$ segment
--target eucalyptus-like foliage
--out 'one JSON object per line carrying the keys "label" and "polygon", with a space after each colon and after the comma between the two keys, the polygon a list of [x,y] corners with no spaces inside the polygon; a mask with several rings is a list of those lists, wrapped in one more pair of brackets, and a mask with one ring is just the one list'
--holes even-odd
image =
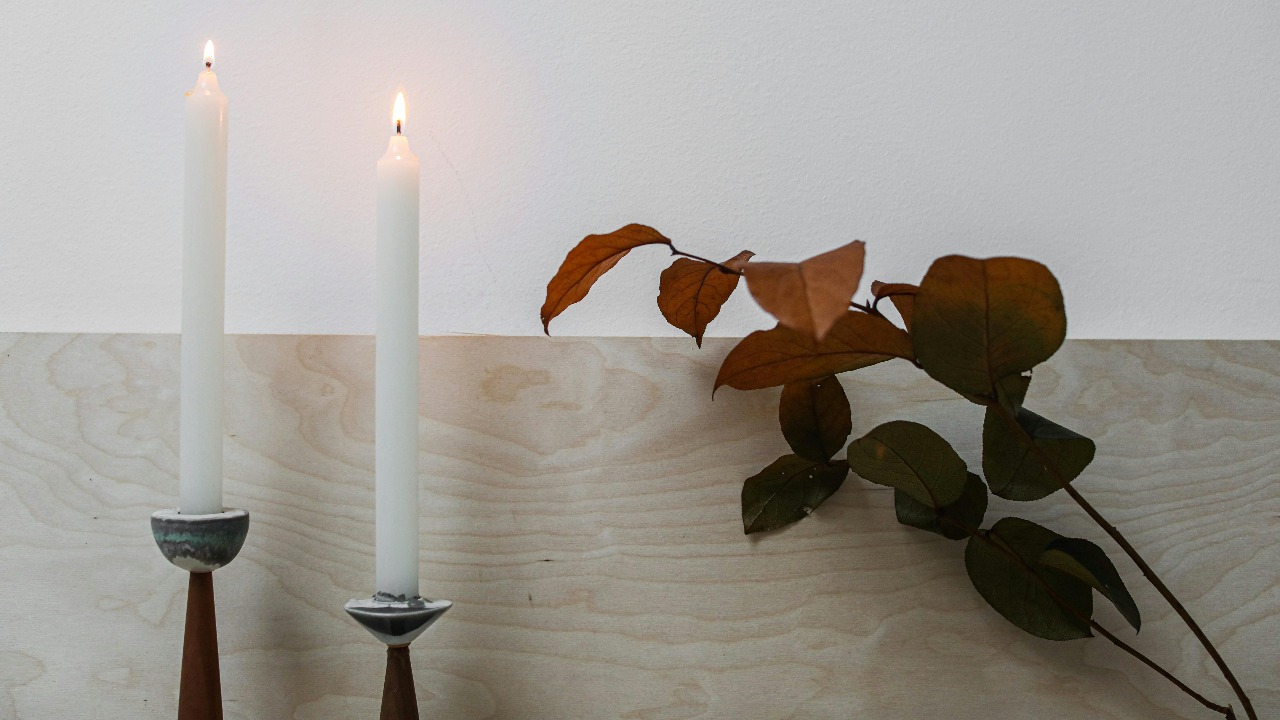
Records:
{"label": "eucalyptus-like foliage", "polygon": [[[593,283],[635,247],[664,244],[677,259],[662,273],[657,303],[666,320],[701,343],[703,333],[743,277],[756,302],[779,322],[775,328],[749,333],[725,357],[713,386],[749,390],[782,386],[778,421],[791,451],[744,482],[741,501],[745,533],[773,531],[807,517],[841,487],[850,470],[867,481],[893,489],[898,522],[965,543],[963,562],[974,588],[996,612],[1029,635],[1060,642],[1102,635],[1159,673],[1206,707],[1234,719],[1233,708],[1212,702],[1102,626],[1094,619],[1094,593],[1111,603],[1137,632],[1142,617],[1116,566],[1101,547],[1087,539],[1066,537],[1025,519],[1009,515],[987,523],[988,493],[1014,501],[1038,501],[1064,491],[1114,540],[1183,619],[1219,667],[1251,720],[1257,716],[1231,671],[1190,614],[1119,531],[1099,514],[1072,484],[1095,458],[1095,443],[1024,406],[1034,368],[1049,359],[1065,341],[1067,321],[1059,282],[1043,264],[1017,257],[977,258],[953,255],[936,259],[919,284],[872,282],[869,302],[853,301],[862,280],[865,245],[859,240],[800,262],[762,262],[747,250],[722,264],[677,250],[671,240],[649,227],[631,224],[612,233],[587,236],[571,251],[549,284],[541,315],[543,326],[586,295]],[[893,360],[908,362],[966,399],[986,407],[981,433],[983,478],[971,470],[944,437],[922,424],[901,419],[875,427],[843,447],[853,431],[853,413],[837,375]],[[903,322],[897,326],[879,308],[887,299]]]}

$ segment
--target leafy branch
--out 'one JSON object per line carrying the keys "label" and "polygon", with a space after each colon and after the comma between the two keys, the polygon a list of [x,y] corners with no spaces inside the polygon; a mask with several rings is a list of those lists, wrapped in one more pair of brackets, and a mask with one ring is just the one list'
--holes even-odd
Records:
{"label": "leafy branch", "polygon": [[1035,456],[1037,460],[1053,478],[1068,494],[1116,543],[1135,564],[1149,582],[1177,613],[1212,659],[1239,699],[1248,719],[1257,720],[1256,712],[1238,680],[1219,652],[1190,613],[1121,532],[1102,516],[1067,480],[1051,457],[1035,443],[1034,439],[1006,408],[994,403],[992,408]]}
{"label": "leafy branch", "polygon": [[1038,574],[1036,569],[1004,543],[992,539],[991,533],[966,526],[949,518],[944,518],[943,522],[962,531],[975,540],[982,542],[1006,556],[1048,593],[1056,603],[1068,610],[1080,621],[1086,623],[1111,643],[1149,667],[1207,708],[1223,714],[1231,720],[1236,716],[1230,707],[1213,703],[1146,655],[1118,637],[1096,621],[1072,605]]}
{"label": "leafy branch", "polygon": [[[1093,441],[1023,407],[1034,368],[1054,355],[1066,337],[1066,314],[1058,282],[1044,265],[1016,257],[978,259],[955,255],[936,259],[919,284],[872,282],[870,302],[853,300],[863,275],[865,245],[859,240],[797,263],[760,262],[747,250],[722,263],[677,250],[670,240],[648,226],[631,224],[612,233],[587,236],[570,252],[549,284],[541,315],[545,331],[554,317],[585,297],[594,283],[635,247],[664,244],[677,259],[661,274],[657,303],[666,320],[701,343],[704,332],[744,277],[754,301],[778,320],[776,327],[747,334],[724,358],[713,386],[749,390],[781,386],[778,423],[791,451],[743,482],[742,523],[747,534],[774,530],[807,517],[840,488],[851,470],[869,482],[893,488],[898,522],[954,540],[966,540],[965,563],[971,583],[989,605],[1017,627],[1040,638],[1062,641],[1101,635],[1209,709],[1234,719],[1234,709],[1211,701],[1093,619],[1093,593],[1111,602],[1136,632],[1141,627],[1140,611],[1106,552],[1087,539],[1065,537],[1027,520],[1007,516],[982,530],[990,493],[1011,501],[1036,501],[1062,490],[1126,553],[1192,632],[1221,671],[1250,720],[1258,718],[1239,681],[1194,618],[1126,538],[1071,485],[1095,458]],[[851,408],[837,375],[895,359],[905,360],[966,399],[986,408],[982,431],[982,477],[972,472],[945,439],[924,425],[906,421],[886,422],[851,442]],[[887,299],[903,322],[896,326],[879,308]],[[848,442],[845,458],[835,457]]]}

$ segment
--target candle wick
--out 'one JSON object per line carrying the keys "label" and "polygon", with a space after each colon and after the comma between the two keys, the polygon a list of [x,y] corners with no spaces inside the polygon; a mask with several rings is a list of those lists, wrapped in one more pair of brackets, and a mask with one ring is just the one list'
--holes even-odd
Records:
{"label": "candle wick", "polygon": [[205,63],[206,69],[211,69],[212,63],[212,61],[206,61]]}
{"label": "candle wick", "polygon": [[397,119],[396,124],[396,134],[401,134],[401,121]]}

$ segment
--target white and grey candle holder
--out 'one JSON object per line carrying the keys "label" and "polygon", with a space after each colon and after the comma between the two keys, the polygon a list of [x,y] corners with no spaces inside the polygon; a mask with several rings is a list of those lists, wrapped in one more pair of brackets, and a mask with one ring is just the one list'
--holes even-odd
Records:
{"label": "white and grey candle holder", "polygon": [[219,720],[223,718],[213,582],[213,571],[230,563],[243,546],[249,527],[249,513],[241,509],[227,509],[218,514],[183,515],[176,508],[156,511],[151,517],[152,534],[161,552],[171,563],[190,573],[179,692],[178,720]]}
{"label": "white and grey candle holder", "polygon": [[452,602],[447,600],[428,600],[417,596],[410,598],[377,593],[370,599],[353,599],[345,605],[346,612],[366,629],[380,642],[387,646],[387,661],[379,720],[420,720],[408,645],[452,607]]}

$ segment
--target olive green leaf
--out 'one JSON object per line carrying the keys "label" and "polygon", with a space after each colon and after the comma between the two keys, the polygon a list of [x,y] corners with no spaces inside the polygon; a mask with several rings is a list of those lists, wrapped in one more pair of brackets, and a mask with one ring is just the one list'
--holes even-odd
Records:
{"label": "olive green leaf", "polygon": [[998,403],[1013,413],[1017,413],[1023,405],[1032,378],[1030,374],[1024,375],[1016,374],[1000,379],[996,384],[996,398]]}
{"label": "olive green leaf", "polygon": [[1059,641],[1093,636],[1086,618],[1092,618],[1092,593],[1089,586],[1071,575],[1038,564],[1038,560],[1051,543],[1062,536],[1030,521],[1006,516],[980,537],[971,537],[966,547],[965,562],[973,586],[993,608],[1017,627],[1037,637]]}
{"label": "olive green leaf", "polygon": [[[1020,432],[1012,427],[1002,408],[988,407],[983,428],[983,468],[992,493],[1007,500],[1029,501],[1044,498],[1063,487],[1049,473],[1027,445]],[[1091,440],[1023,408],[1016,414],[1016,422],[1068,482],[1075,479],[1093,460],[1096,448]]]}
{"label": "olive green leaf", "polygon": [[823,378],[789,383],[783,387],[779,407],[779,422],[785,439],[794,452],[804,458],[818,462],[827,462],[847,441],[852,428],[850,405],[842,386],[836,378],[830,375]]}
{"label": "olive green leaf", "polygon": [[745,534],[749,534],[777,529],[802,519],[807,516],[840,488],[848,472],[848,466],[844,462],[826,463],[815,462],[795,455],[786,455],[775,461],[759,473],[745,480],[742,492],[742,514]]}
{"label": "olive green leaf", "polygon": [[895,489],[894,494],[896,515],[899,523],[938,534],[949,539],[958,540],[969,536],[969,530],[980,527],[988,505],[988,494],[986,486],[980,477],[969,472],[962,494],[955,502],[936,509],[918,501],[902,490]]}
{"label": "olive green leaf", "polygon": [[918,362],[931,377],[973,401],[995,398],[996,383],[1008,376],[1023,373],[1052,356],[1065,339],[1066,319],[1059,283],[1044,265],[1033,261],[1010,257],[980,259],[954,255],[937,259],[927,272],[914,299],[910,329]]}
{"label": "olive green leaf", "polygon": [[879,426],[849,445],[847,456],[848,465],[859,475],[869,481],[904,491],[913,499],[934,508],[947,506],[959,499],[965,487],[968,473],[965,463],[946,440],[923,424],[906,421],[893,421]]}
{"label": "olive green leaf", "polygon": [[1090,585],[1111,602],[1137,632],[1141,625],[1140,611],[1124,584],[1115,566],[1105,552],[1097,545],[1087,540],[1078,538],[1061,538],[1051,542],[1038,559],[1040,565],[1054,568],[1067,573]]}

